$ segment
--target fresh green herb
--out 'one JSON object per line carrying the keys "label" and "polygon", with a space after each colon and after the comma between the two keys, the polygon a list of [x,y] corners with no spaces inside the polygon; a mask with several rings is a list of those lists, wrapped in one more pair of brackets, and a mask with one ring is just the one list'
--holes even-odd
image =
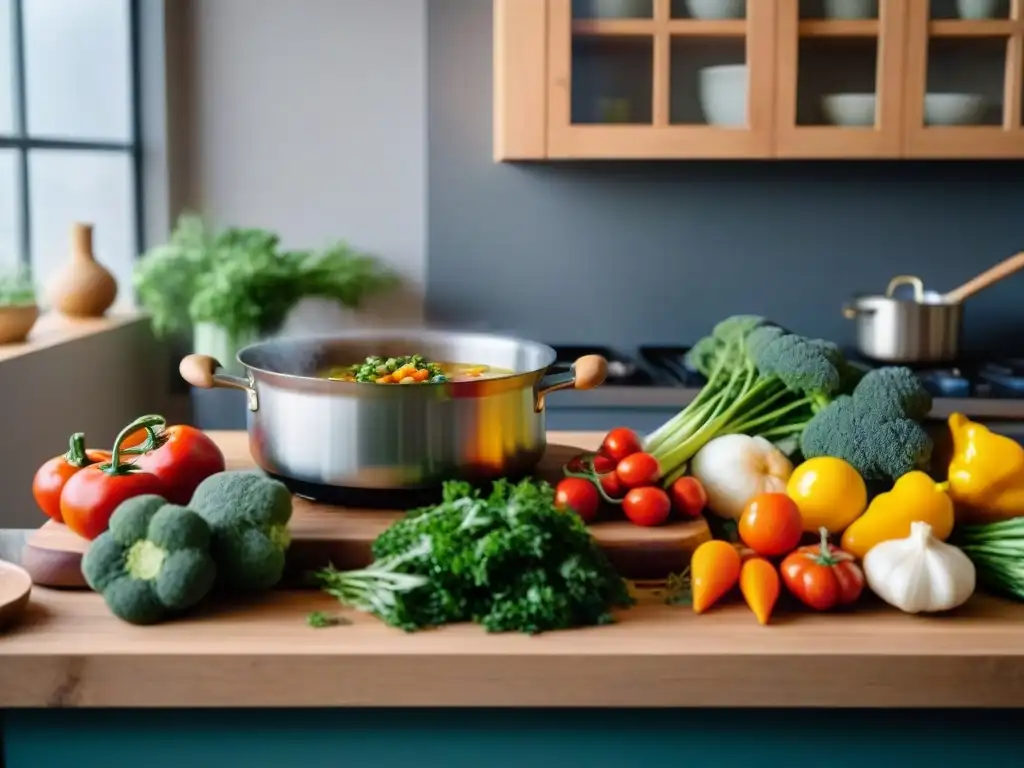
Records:
{"label": "fresh green herb", "polygon": [[392,288],[398,282],[394,274],[382,268],[374,257],[358,253],[342,242],[320,252],[282,250],[277,234],[259,229],[230,228],[215,234],[208,233],[201,219],[187,213],[180,218],[168,243],[151,249],[138,261],[133,280],[141,305],[149,312],[154,329],[160,336],[183,330],[196,323],[211,323],[224,329],[233,338],[276,330],[300,299],[316,296],[331,299],[347,307],[357,307],[366,296]]}
{"label": "fresh green herb", "polygon": [[975,565],[978,581],[993,591],[1024,601],[1024,518],[1013,518],[993,523],[957,526],[952,542],[959,546]]}
{"label": "fresh green herb", "polygon": [[340,616],[334,615],[330,615],[321,611],[314,611],[307,615],[307,623],[310,627],[317,628],[325,628],[342,625],[350,623],[349,621]]}
{"label": "fresh green herb", "polygon": [[376,562],[363,571],[341,572],[329,568],[314,574],[323,587],[342,602],[376,615],[388,624],[410,631],[455,622],[475,621],[491,632],[516,631],[531,633],[613,622],[611,608],[632,605],[627,585],[614,570],[578,516],[565,514],[554,507],[554,491],[547,483],[525,480],[515,484],[499,479],[487,495],[462,482],[446,482],[441,504],[411,512],[380,535],[372,546]]}
{"label": "fresh green herb", "polygon": [[692,604],[692,586],[688,567],[682,574],[670,574],[666,583],[664,602],[669,605],[677,605],[688,606]]}
{"label": "fresh green herb", "polygon": [[30,273],[25,268],[0,269],[0,306],[9,307],[32,305],[36,303],[36,293]]}

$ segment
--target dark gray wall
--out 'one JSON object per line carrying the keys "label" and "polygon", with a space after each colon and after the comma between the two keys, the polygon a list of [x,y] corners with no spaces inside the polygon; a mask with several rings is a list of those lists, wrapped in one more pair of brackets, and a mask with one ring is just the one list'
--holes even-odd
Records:
{"label": "dark gray wall", "polygon": [[[1024,163],[682,162],[678,163],[492,164],[491,2],[484,0],[430,0],[428,24],[429,179],[428,316],[434,321],[516,332],[550,342],[600,342],[629,348],[639,343],[690,343],[717,319],[732,312],[759,312],[799,331],[852,342],[851,327],[840,315],[840,305],[854,291],[880,291],[894,273],[916,273],[937,290],[953,287],[993,263],[1024,248]],[[973,347],[1002,345],[1024,350],[1024,273],[971,300],[967,310],[966,342]]]}

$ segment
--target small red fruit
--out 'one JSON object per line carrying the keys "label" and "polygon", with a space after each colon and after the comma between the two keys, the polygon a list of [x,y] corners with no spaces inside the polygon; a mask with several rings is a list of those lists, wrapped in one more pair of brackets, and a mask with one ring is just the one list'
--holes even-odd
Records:
{"label": "small red fruit", "polygon": [[560,481],[555,490],[555,508],[575,511],[584,522],[590,522],[596,519],[601,499],[596,486],[590,481],[583,478],[569,477]]}
{"label": "small red fruit", "polygon": [[671,510],[671,502],[667,493],[660,488],[651,486],[630,489],[621,504],[625,515],[634,524],[642,526],[656,526],[665,522],[669,517]]}
{"label": "small red fruit", "polygon": [[621,481],[617,473],[613,470],[599,476],[599,481],[602,489],[607,496],[613,499],[621,499],[625,494],[627,489]]}
{"label": "small red fruit", "polygon": [[672,485],[670,491],[673,507],[682,517],[698,517],[707,505],[707,497],[706,492],[701,483],[695,477],[685,476],[677,479]]}
{"label": "small red fruit", "polygon": [[656,483],[660,472],[659,464],[653,455],[643,452],[636,452],[619,461],[616,467],[615,471],[623,485],[628,488],[635,488]]}
{"label": "small red fruit", "polygon": [[620,427],[611,430],[605,437],[599,452],[609,457],[617,463],[628,456],[642,450],[642,443],[637,434],[628,428]]}

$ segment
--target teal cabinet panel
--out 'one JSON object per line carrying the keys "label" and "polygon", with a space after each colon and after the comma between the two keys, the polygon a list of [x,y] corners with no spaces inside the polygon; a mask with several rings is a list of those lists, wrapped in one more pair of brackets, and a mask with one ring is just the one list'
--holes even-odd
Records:
{"label": "teal cabinet panel", "polygon": [[206,710],[50,710],[12,711],[4,714],[4,768],[327,768],[335,766],[378,768],[513,768],[700,768],[824,766],[831,768],[884,768],[888,766],[1018,768],[1024,764],[1024,740],[1019,711],[671,710],[380,710]]}

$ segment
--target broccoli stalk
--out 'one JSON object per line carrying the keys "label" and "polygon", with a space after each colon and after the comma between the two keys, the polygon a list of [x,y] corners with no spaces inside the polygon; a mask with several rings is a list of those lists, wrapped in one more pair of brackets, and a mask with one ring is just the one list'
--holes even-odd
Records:
{"label": "broccoli stalk", "polygon": [[93,541],[82,560],[82,572],[89,586],[101,594],[111,612],[123,620],[135,624],[151,624],[161,621],[171,613],[183,611],[199,603],[211,589],[216,575],[216,567],[209,553],[210,531],[203,519],[190,509],[168,504],[161,496],[143,495],[128,500],[119,505],[110,519],[108,529]]}
{"label": "broccoli stalk", "polygon": [[711,335],[699,343],[694,363],[707,370],[707,384],[687,407],[647,438],[644,448],[658,460],[663,480],[672,481],[683,472],[688,461],[709,441],[720,435],[742,433],[778,440],[799,435],[815,412],[825,407],[840,390],[845,380],[842,368],[844,361],[836,346],[828,342],[788,333],[758,317],[741,315],[726,319],[715,326]]}

